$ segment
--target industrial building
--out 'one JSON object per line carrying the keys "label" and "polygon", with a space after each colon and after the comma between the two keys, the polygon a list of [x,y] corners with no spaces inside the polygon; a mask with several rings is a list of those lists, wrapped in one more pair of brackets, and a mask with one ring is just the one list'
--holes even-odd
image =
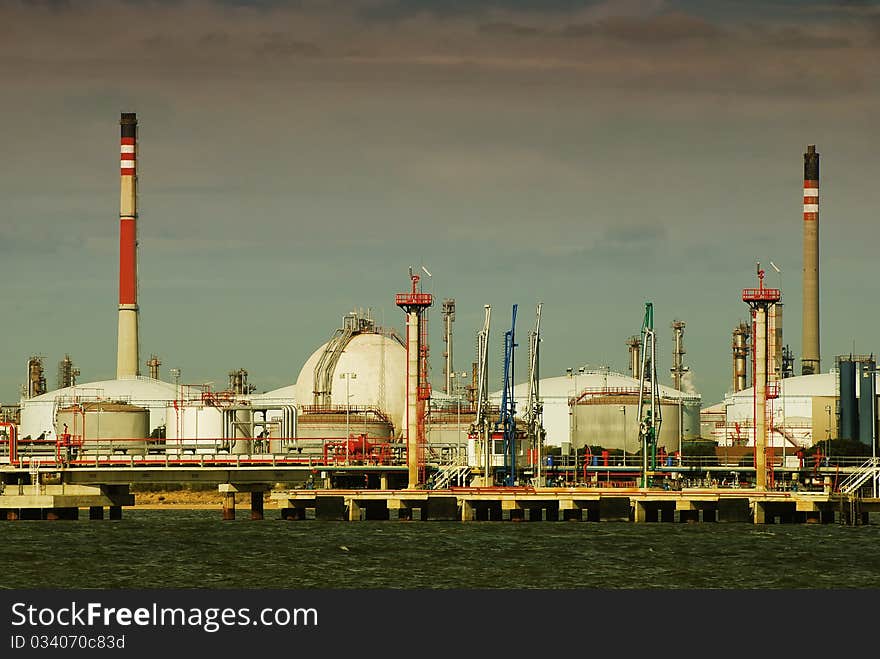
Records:
{"label": "industrial building", "polygon": [[[873,356],[846,355],[837,357],[835,366],[829,372],[785,378],[777,381],[768,398],[768,418],[770,425],[767,445],[778,449],[787,448],[793,450],[808,448],[822,442],[838,439],[857,440],[870,447],[876,434],[878,377]],[[754,390],[750,387],[740,391],[729,393],[722,402],[703,411],[703,435],[717,442],[719,446],[754,446]]]}

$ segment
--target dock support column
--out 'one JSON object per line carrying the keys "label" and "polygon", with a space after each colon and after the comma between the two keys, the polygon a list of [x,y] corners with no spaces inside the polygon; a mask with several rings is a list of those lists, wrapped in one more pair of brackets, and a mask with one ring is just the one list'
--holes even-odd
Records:
{"label": "dock support column", "polygon": [[122,520],[122,506],[109,506],[109,520]]}
{"label": "dock support column", "polygon": [[104,510],[103,506],[90,506],[89,511],[89,520],[104,520]]}
{"label": "dock support column", "polygon": [[222,516],[223,520],[235,520],[235,492],[226,492],[224,494]]}
{"label": "dock support column", "polygon": [[572,500],[560,500],[557,509],[557,519],[559,519],[559,514],[561,514],[561,519],[564,521],[580,521],[582,518],[582,509],[576,505]]}
{"label": "dock support column", "polygon": [[510,521],[523,521],[525,516],[525,512],[515,500],[502,500],[501,504],[502,512],[505,510],[509,511],[509,517]]}
{"label": "dock support column", "polygon": [[[755,501],[753,504],[753,520],[754,524],[767,524],[767,518],[766,514],[765,507],[761,502]],[[772,522],[772,516],[771,519]]]}
{"label": "dock support column", "polygon": [[456,497],[430,497],[426,502],[422,509],[422,520],[427,519],[433,521],[456,521],[459,517],[458,502]]}
{"label": "dock support column", "polygon": [[347,517],[348,521],[361,521],[361,507],[357,501],[353,499],[349,499],[348,506],[348,515]]}
{"label": "dock support column", "polygon": [[647,511],[646,507],[643,503],[638,501],[633,501],[634,511],[634,522],[639,523],[643,523],[647,522]]}
{"label": "dock support column", "polygon": [[734,498],[722,498],[718,500],[717,508],[718,522],[725,523],[751,522],[751,509],[749,499],[742,497]]}
{"label": "dock support column", "polygon": [[476,513],[475,508],[472,503],[465,499],[462,498],[460,507],[461,515],[461,521],[473,521],[476,517]]}
{"label": "dock support column", "polygon": [[254,491],[249,494],[251,494],[251,520],[264,520],[264,496],[262,491]]}

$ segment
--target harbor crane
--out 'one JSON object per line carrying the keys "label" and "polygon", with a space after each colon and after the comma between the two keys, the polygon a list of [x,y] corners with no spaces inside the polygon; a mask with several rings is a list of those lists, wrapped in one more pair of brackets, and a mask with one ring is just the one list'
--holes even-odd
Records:
{"label": "harbor crane", "polygon": [[535,471],[535,484],[543,487],[543,476],[542,472],[544,431],[543,424],[543,403],[540,397],[539,385],[540,381],[540,330],[542,303],[537,303],[535,328],[529,334],[529,353],[528,392],[525,416],[527,431],[533,458],[532,465]]}
{"label": "harbor crane", "polygon": [[[639,388],[639,441],[642,452],[642,472],[641,487],[648,487],[649,477],[656,469],[656,460],[657,442],[662,421],[660,404],[659,385],[656,369],[656,337],[654,331],[653,302],[646,302],[644,319],[641,334],[642,341],[640,383]],[[649,388],[646,393],[646,380]]]}
{"label": "harbor crane", "polygon": [[483,485],[490,486],[492,481],[491,470],[491,459],[488,412],[488,367],[489,363],[488,354],[488,346],[490,330],[491,305],[484,305],[485,317],[483,326],[478,334],[477,347],[477,370],[476,413],[471,433],[482,439],[483,463]]}
{"label": "harbor crane", "polygon": [[516,424],[515,419],[516,405],[513,393],[514,369],[514,351],[517,346],[515,342],[515,327],[518,304],[514,304],[512,308],[512,321],[510,330],[505,332],[504,347],[503,383],[499,418],[495,425],[495,429],[503,434],[505,485],[512,486],[516,484],[517,476],[516,441]]}

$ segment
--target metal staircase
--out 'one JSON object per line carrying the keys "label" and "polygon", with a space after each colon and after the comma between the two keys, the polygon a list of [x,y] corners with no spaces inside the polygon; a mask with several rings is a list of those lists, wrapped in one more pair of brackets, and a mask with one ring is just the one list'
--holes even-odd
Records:
{"label": "metal staircase", "polygon": [[466,453],[462,453],[455,462],[440,466],[431,480],[430,489],[446,489],[453,485],[463,486],[467,484],[467,479],[470,473],[470,467],[467,463],[467,457]]}
{"label": "metal staircase", "polygon": [[841,493],[849,495],[856,493],[870,481],[873,481],[872,496],[876,498],[880,489],[880,458],[872,457],[858,467],[858,469],[846,477],[840,484],[838,489]]}

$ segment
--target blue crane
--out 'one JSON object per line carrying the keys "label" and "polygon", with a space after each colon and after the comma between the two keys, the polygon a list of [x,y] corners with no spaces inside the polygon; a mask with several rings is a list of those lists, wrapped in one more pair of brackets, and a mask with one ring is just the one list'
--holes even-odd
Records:
{"label": "blue crane", "polygon": [[506,475],[506,485],[511,486],[515,485],[517,473],[516,446],[515,402],[513,394],[514,368],[514,350],[517,345],[515,341],[515,328],[517,307],[515,303],[512,308],[512,322],[510,330],[505,331],[503,384],[499,419],[496,425],[496,431],[502,431],[504,443],[504,459]]}

